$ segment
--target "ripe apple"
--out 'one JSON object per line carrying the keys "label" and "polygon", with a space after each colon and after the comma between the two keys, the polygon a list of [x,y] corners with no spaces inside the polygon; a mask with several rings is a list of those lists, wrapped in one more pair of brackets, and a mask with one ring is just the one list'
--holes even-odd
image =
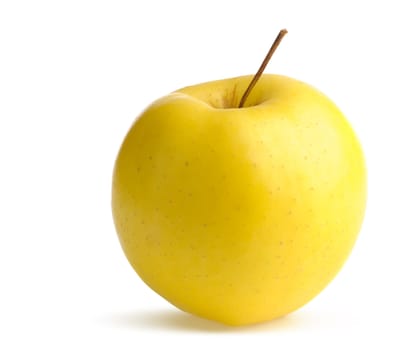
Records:
{"label": "ripe apple", "polygon": [[363,152],[354,131],[339,109],[323,94],[309,85],[288,77],[268,74],[261,76],[240,109],[239,104],[253,77],[247,76],[210,82],[181,89],[154,102],[135,121],[125,138],[115,163],[112,190],[112,208],[115,225],[124,252],[132,266],[147,285],[180,309],[205,318],[231,325],[244,325],[273,319],[294,311],[316,296],[337,274],[351,251],[363,220],[366,198],[366,172]]}

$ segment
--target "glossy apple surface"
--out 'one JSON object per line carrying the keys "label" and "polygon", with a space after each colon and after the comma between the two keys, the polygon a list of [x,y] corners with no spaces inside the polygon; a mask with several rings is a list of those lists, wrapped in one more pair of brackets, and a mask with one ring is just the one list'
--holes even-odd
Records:
{"label": "glossy apple surface", "polygon": [[137,119],[124,139],[115,164],[112,191],[112,207],[116,229],[123,249],[132,266],[147,285],[182,310],[230,325],[242,325],[274,319],[297,309],[313,298],[332,280],[347,258],[355,242],[363,219],[366,199],[366,172],[363,152],[352,128],[339,109],[323,94],[309,85],[285,76],[263,75],[249,97],[244,108],[237,108],[240,99],[252,77],[248,76],[206,83],[181,89],[154,102]]}

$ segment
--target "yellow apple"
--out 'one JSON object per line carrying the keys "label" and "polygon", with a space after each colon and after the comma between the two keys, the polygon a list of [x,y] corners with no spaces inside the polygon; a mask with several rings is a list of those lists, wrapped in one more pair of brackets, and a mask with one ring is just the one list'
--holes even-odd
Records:
{"label": "yellow apple", "polygon": [[361,146],[350,125],[341,112],[325,95],[309,85],[288,77],[276,75],[263,75],[242,109],[236,107],[253,76],[246,76],[186,87],[156,101],[143,112],[131,127],[121,147],[114,168],[112,192],[112,206],[115,225],[124,252],[132,266],[147,285],[180,309],[205,318],[231,325],[241,325],[270,320],[286,314],[300,307],[317,295],[334,277],[344,263],[356,240],[364,215],[366,196],[366,170]]}

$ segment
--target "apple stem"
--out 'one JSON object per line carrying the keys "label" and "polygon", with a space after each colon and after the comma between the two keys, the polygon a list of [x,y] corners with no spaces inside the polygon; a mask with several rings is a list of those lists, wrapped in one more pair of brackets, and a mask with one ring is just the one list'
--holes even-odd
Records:
{"label": "apple stem", "polygon": [[282,29],[278,34],[272,45],[269,50],[260,67],[257,72],[248,86],[241,99],[239,104],[239,108],[243,107],[251,91],[252,90],[263,73],[267,65],[280,43],[283,38],[288,32],[286,29]]}

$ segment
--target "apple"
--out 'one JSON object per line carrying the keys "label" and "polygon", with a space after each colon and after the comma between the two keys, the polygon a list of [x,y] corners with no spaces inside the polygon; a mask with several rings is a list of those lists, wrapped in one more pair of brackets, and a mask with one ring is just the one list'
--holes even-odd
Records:
{"label": "apple", "polygon": [[148,286],[178,308],[201,317],[230,325],[243,325],[267,321],[287,314],[301,307],[323,290],[339,271],[352,250],[363,220],[366,200],[366,169],[362,148],[351,126],[337,106],[325,95],[306,83],[281,75],[266,74],[244,76],[186,87],[161,98],[150,105],[136,120],[123,141],[115,163],[112,188],[112,209],[116,230],[125,255],[137,273]]}

